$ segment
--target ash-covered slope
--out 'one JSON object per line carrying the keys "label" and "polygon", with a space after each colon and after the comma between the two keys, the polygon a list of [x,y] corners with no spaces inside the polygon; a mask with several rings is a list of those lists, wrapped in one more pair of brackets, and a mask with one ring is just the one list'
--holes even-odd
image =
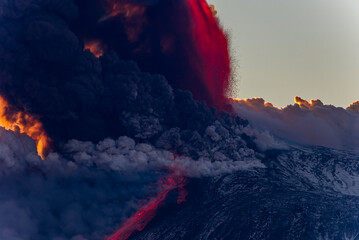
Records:
{"label": "ash-covered slope", "polygon": [[358,162],[358,156],[354,153],[348,153],[322,148],[314,149],[293,149],[289,151],[272,151],[266,155],[264,162],[267,167],[250,171],[239,171],[235,173],[192,181],[188,186],[189,192],[188,201],[180,206],[168,204],[147,227],[144,231],[135,233],[130,239],[314,239],[357,239],[359,235],[358,223],[359,197],[358,187],[359,183]]}

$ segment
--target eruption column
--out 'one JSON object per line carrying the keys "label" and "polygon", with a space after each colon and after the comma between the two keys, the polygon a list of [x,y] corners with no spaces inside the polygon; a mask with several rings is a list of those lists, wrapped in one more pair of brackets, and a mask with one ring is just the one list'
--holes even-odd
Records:
{"label": "eruption column", "polygon": [[[213,6],[209,6],[206,0],[167,0],[145,1],[109,0],[97,0],[97,8],[102,8],[103,12],[93,19],[88,20],[88,16],[94,16],[84,10],[83,18],[80,22],[77,30],[86,42],[101,40],[108,50],[115,51],[122,59],[135,61],[143,71],[151,73],[164,75],[173,88],[191,91],[195,99],[206,102],[209,106],[213,106],[222,109],[225,102],[225,96],[228,90],[231,71],[231,61],[228,46],[227,36],[220,25]],[[87,46],[97,57],[99,47],[93,46]],[[84,0],[76,0],[85,6]],[[93,23],[89,27],[89,22]]]}

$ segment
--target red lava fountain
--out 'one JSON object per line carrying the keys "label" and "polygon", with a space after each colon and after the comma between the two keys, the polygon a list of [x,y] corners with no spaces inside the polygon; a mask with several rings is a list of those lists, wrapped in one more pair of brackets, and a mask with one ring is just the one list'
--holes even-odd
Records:
{"label": "red lava fountain", "polygon": [[[225,101],[225,95],[227,90],[228,90],[231,71],[231,65],[227,37],[220,26],[217,19],[213,13],[213,8],[211,8],[205,0],[188,0],[188,8],[193,20],[193,38],[198,54],[203,62],[192,61],[191,64],[196,65],[196,69],[200,72],[200,79],[205,82],[201,84],[208,89],[201,89],[208,92],[210,99],[207,99],[207,103],[210,105],[221,109]],[[191,59],[197,60],[195,57]]]}

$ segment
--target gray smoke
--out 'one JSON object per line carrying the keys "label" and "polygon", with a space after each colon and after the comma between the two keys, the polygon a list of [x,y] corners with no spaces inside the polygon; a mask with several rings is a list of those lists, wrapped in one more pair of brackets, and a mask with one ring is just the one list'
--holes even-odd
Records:
{"label": "gray smoke", "polygon": [[162,177],[170,173],[168,169],[178,169],[187,177],[211,177],[231,173],[235,171],[254,171],[265,166],[255,156],[254,151],[249,149],[238,151],[242,161],[227,160],[223,154],[213,149],[213,153],[217,160],[202,157],[196,161],[188,157],[175,157],[171,152],[159,149],[149,144],[137,143],[129,137],[121,137],[116,140],[106,139],[97,144],[73,140],[68,142],[64,147],[63,155],[52,153],[43,161],[37,156],[35,142],[25,135],[19,134],[0,128],[0,234],[0,239],[12,240],[43,239],[57,240],[103,239],[106,235],[110,234],[128,217],[141,206],[140,200],[155,194],[159,190],[155,183]]}

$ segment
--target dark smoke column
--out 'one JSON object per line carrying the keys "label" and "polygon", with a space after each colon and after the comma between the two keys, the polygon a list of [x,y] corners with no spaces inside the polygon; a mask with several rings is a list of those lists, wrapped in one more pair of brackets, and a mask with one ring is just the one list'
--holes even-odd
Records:
{"label": "dark smoke column", "polygon": [[[156,1],[142,0],[137,1],[115,0],[94,0],[88,1],[78,0],[80,12],[80,21],[75,29],[87,42],[100,41],[105,50],[115,50],[122,59],[133,60],[138,63],[142,70],[152,73],[164,74],[173,88],[178,89],[190,90],[196,99],[205,101],[210,106],[222,108],[229,82],[231,72],[227,38],[217,19],[213,14],[206,0],[160,0]],[[91,3],[97,7],[88,7]],[[99,10],[93,11],[102,7],[103,11]]]}

